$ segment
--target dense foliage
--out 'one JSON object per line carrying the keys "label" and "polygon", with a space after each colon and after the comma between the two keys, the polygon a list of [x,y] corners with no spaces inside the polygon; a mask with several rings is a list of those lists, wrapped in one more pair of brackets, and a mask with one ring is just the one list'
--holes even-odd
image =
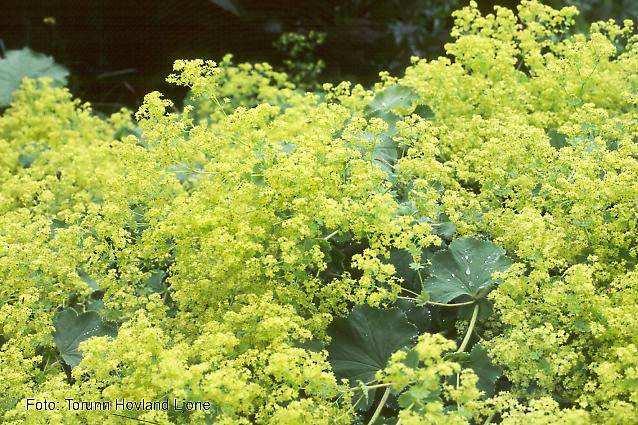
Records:
{"label": "dense foliage", "polygon": [[[483,17],[474,3],[454,13],[453,42],[445,46],[449,56],[430,61],[416,58],[400,79],[384,73],[371,91],[346,82],[304,94],[288,77],[265,64],[234,64],[229,56],[220,61],[177,61],[169,81],[191,89],[183,112],[157,92],[149,93],[133,121],[125,110],[104,120],[49,79],[25,80],[0,119],[0,411],[2,423],[129,423],[108,411],[69,411],[64,400],[209,400],[213,409],[117,412],[152,423],[283,424],[399,423],[632,424],[638,421],[638,45],[631,23],[595,22],[586,36],[573,30],[576,8],[555,9],[526,0],[516,13],[502,7]],[[60,401],[61,409],[44,412],[24,409],[26,398]]]}

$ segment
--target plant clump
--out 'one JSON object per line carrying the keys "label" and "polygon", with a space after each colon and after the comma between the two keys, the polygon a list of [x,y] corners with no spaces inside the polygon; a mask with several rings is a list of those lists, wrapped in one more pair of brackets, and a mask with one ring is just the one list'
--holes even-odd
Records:
{"label": "plant clump", "polygon": [[[48,78],[24,81],[0,119],[0,417],[3,423],[124,423],[110,411],[66,409],[66,400],[210,401],[209,410],[147,409],[123,412],[134,419],[162,424],[208,423],[223,424],[461,424],[636,423],[638,419],[638,42],[632,23],[594,22],[586,35],[574,31],[576,8],[553,9],[534,1],[523,1],[516,12],[500,7],[482,16],[474,2],[457,12],[446,56],[431,61],[415,58],[401,78],[382,73],[380,82],[370,89],[344,82],[308,92],[268,66],[197,60],[177,62],[169,81],[191,89],[183,111],[156,91],[147,95],[134,121],[126,110],[103,119]],[[60,409],[44,412],[24,408],[26,399],[59,401]]]}

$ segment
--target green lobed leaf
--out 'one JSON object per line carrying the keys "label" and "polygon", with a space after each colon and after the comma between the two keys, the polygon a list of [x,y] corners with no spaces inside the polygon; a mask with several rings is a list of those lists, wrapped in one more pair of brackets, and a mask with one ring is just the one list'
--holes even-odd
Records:
{"label": "green lobed leaf", "polygon": [[92,299],[88,301],[87,300],[86,306],[87,307],[85,307],[87,311],[96,311],[96,312],[104,309],[104,303],[102,299]]}
{"label": "green lobed leaf", "polygon": [[395,267],[395,274],[403,280],[401,286],[415,292],[421,291],[422,287],[422,283],[419,277],[419,273],[421,274],[421,278],[425,278],[426,274],[424,269],[426,264],[430,261],[435,251],[433,248],[428,248],[421,251],[420,259],[417,268],[410,252],[404,249],[400,250],[391,250],[389,259],[391,264]]}
{"label": "green lobed leaf", "polygon": [[398,397],[398,403],[401,408],[406,409],[412,406],[422,406],[426,404],[430,401],[433,401],[440,397],[441,391],[439,387],[432,391],[427,385],[416,383]]}
{"label": "green lobed leaf", "polygon": [[479,379],[477,387],[485,393],[488,397],[493,395],[495,391],[495,382],[502,376],[503,370],[498,366],[493,364],[485,348],[480,344],[476,344],[472,349],[467,360],[467,366],[473,369]]}
{"label": "green lobed leaf", "polygon": [[297,147],[296,143],[286,141],[282,141],[278,144],[281,149],[285,154],[289,154],[295,151]]}
{"label": "green lobed leaf", "polygon": [[24,168],[30,168],[33,163],[38,157],[38,153],[33,153],[27,154],[21,153],[18,157],[18,163]]}
{"label": "green lobed leaf", "polygon": [[567,144],[567,137],[566,135],[561,133],[554,129],[551,129],[547,130],[548,138],[549,136],[551,146],[558,149],[565,147]]}
{"label": "green lobed leaf", "polygon": [[377,137],[367,132],[363,133],[363,137],[370,140],[374,137],[378,139],[373,149],[372,158],[373,163],[383,170],[387,174],[390,181],[394,183],[397,181],[394,166],[398,158],[398,147],[393,138],[396,132],[396,123],[401,118],[394,112],[398,109],[409,108],[418,97],[414,90],[400,85],[395,85],[386,88],[378,93],[376,95],[368,106],[366,110],[368,117],[374,117],[383,119],[388,125],[388,129]]}
{"label": "green lobed leaf", "polygon": [[372,162],[378,167],[385,172],[389,180],[396,183],[396,174],[394,169],[394,165],[398,158],[398,149],[396,144],[392,139],[390,135],[385,132],[377,136],[373,136],[372,134],[365,132],[362,137],[370,140],[376,137],[377,139],[372,154]]}
{"label": "green lobed leaf", "polygon": [[146,281],[145,287],[149,289],[150,291],[158,293],[162,293],[166,291],[166,286],[164,283],[167,274],[165,270],[157,269],[152,271],[150,276]]}
{"label": "green lobed leaf", "polygon": [[100,290],[100,287],[98,283],[93,279],[83,270],[78,270],[78,274],[80,278],[84,281],[91,290],[95,292]]}
{"label": "green lobed leaf", "polygon": [[431,120],[434,119],[435,115],[434,111],[427,105],[421,104],[422,105],[418,105],[415,109],[414,114],[418,115],[425,119]]}
{"label": "green lobed leaf", "polygon": [[393,85],[376,94],[372,101],[368,106],[368,115],[381,118],[387,121],[389,117],[391,120],[395,110],[408,108],[412,106],[413,102],[418,99],[418,95],[413,89],[399,85]]}
{"label": "green lobed leaf", "polygon": [[104,323],[102,319],[96,311],[89,311],[79,314],[74,309],[66,309],[57,314],[54,320],[54,326],[55,330],[54,337],[55,344],[64,362],[73,368],[78,365],[82,357],[78,349],[80,343],[92,337],[97,336],[114,335],[115,329],[112,325]]}
{"label": "green lobed leaf", "polygon": [[403,311],[406,316],[408,321],[416,326],[419,334],[431,331],[433,326],[432,319],[432,311],[428,306],[419,304],[420,303],[405,299],[398,299],[394,305],[402,311]]}
{"label": "green lobed leaf", "polygon": [[455,234],[457,230],[455,225],[450,221],[443,215],[440,217],[438,222],[431,222],[432,228],[432,232],[440,237],[445,240],[450,241]]}
{"label": "green lobed leaf", "polygon": [[369,382],[374,380],[376,372],[384,368],[392,353],[412,344],[418,333],[415,325],[409,322],[402,311],[394,308],[386,310],[376,309],[366,306],[362,306],[354,309],[348,317],[344,319],[336,320],[329,329],[329,335],[333,338],[328,348],[330,362],[336,375],[341,378],[348,378],[353,385],[358,381]]}
{"label": "green lobed leaf", "polygon": [[447,303],[457,298],[464,296],[477,300],[485,297],[497,283],[492,277],[493,272],[502,271],[508,268],[511,262],[505,255],[505,251],[491,242],[470,238],[460,238],[451,242],[448,248],[433,255],[431,260],[430,277],[424,281],[424,291],[428,292],[434,302]]}
{"label": "green lobed leaf", "polygon": [[5,57],[0,60],[0,107],[9,106],[13,92],[19,88],[23,78],[27,77],[31,78],[48,77],[52,78],[54,84],[61,85],[65,85],[69,74],[68,70],[64,67],[56,63],[52,57],[39,53],[34,52],[26,47],[20,50],[11,50],[7,51]]}

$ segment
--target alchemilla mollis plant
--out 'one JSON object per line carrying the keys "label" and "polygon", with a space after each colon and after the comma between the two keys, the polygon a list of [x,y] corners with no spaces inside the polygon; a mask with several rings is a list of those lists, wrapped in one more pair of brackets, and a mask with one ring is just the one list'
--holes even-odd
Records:
{"label": "alchemilla mollis plant", "polygon": [[[483,17],[474,3],[454,13],[455,23],[446,56],[430,61],[415,58],[402,77],[386,75],[370,90],[346,82],[309,93],[297,89],[294,80],[264,64],[232,64],[232,59],[177,61],[169,81],[191,89],[183,111],[156,92],[147,95],[134,120],[126,110],[104,119],[49,79],[25,80],[0,118],[0,416],[4,424],[120,424],[134,419],[159,424],[638,424],[638,42],[632,23],[597,22],[584,34],[574,31],[576,8],[553,9],[534,1],[523,1],[516,12],[502,7]],[[90,401],[172,401],[169,409],[98,410]],[[173,400],[208,402],[206,408],[180,409]],[[46,411],[26,407],[35,401],[53,402]]]}

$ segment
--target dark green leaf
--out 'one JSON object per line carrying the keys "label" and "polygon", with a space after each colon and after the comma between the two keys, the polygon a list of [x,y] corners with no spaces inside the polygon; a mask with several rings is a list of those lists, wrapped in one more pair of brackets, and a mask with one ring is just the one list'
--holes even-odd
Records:
{"label": "dark green leaf", "polygon": [[[415,266],[413,256],[406,250],[392,250],[390,253],[390,262],[395,268],[395,274],[403,280],[402,286],[415,292],[420,292],[422,288],[422,284],[418,274],[421,273],[421,277],[425,278],[425,270],[421,270],[419,272]],[[424,269],[426,265],[430,260],[435,252],[434,248],[430,248],[422,250],[418,265]]]}
{"label": "dark green leaf", "polygon": [[548,129],[547,133],[550,139],[550,144],[554,147],[558,149],[559,149],[566,146],[567,144],[567,138],[565,134],[560,133],[554,129]]}
{"label": "dark green leaf", "polygon": [[432,258],[432,265],[430,271],[431,277],[424,282],[424,290],[428,292],[434,302],[447,303],[459,297],[464,296],[477,300],[483,298],[497,283],[492,277],[493,272],[506,270],[512,262],[505,256],[504,250],[488,241],[484,241],[471,238],[461,238],[453,241],[448,248],[435,254]]}
{"label": "dark green leaf", "polygon": [[429,307],[418,305],[414,301],[403,299],[398,299],[395,305],[405,313],[408,321],[412,323],[417,327],[419,334],[425,332],[432,330],[432,313]]}
{"label": "dark green leaf", "polygon": [[427,105],[418,105],[415,110],[414,113],[420,116],[425,119],[432,119],[436,116],[435,115],[432,109]]}
{"label": "dark green leaf", "polygon": [[93,311],[88,311],[79,315],[74,309],[67,309],[62,311],[55,317],[54,322],[55,331],[54,336],[55,343],[64,362],[73,368],[78,365],[81,359],[81,353],[77,350],[80,343],[94,336],[114,335],[115,331],[114,327],[103,322],[97,312]]}
{"label": "dark green leaf", "polygon": [[481,344],[476,344],[471,351],[467,362],[467,366],[473,369],[479,379],[477,386],[480,390],[484,391],[487,397],[494,395],[495,382],[502,376],[502,369],[492,363],[485,348]]}
{"label": "dark green leaf", "polygon": [[403,201],[398,205],[398,209],[397,213],[400,215],[405,216],[412,216],[418,213],[418,211],[416,207],[413,202],[409,201]]}
{"label": "dark green leaf", "polygon": [[369,382],[375,379],[376,372],[384,368],[391,354],[411,344],[418,333],[416,327],[408,321],[404,313],[398,309],[383,310],[362,306],[354,309],[348,318],[335,321],[328,330],[332,340],[328,349],[330,361],[337,376],[341,378],[348,378],[353,385],[358,381]]}
{"label": "dark green leaf", "polygon": [[166,287],[164,283],[164,279],[167,273],[163,270],[155,270],[151,272],[151,276],[147,279],[146,284],[147,288],[148,288],[153,292],[161,293],[165,291]]}
{"label": "dark green leaf", "polygon": [[438,236],[447,241],[451,240],[451,239],[457,230],[455,225],[449,219],[445,214],[439,214],[438,220],[434,220],[429,217],[422,217],[417,220],[421,223],[425,222],[430,224],[432,228],[432,233]]}
{"label": "dark green leaf", "polygon": [[104,309],[104,302],[100,299],[92,299],[87,302],[86,306],[86,310],[89,311],[99,311]]}
{"label": "dark green leaf", "polygon": [[83,270],[78,270],[78,274],[83,281],[94,291],[99,291],[100,289],[99,284],[93,279]]}
{"label": "dark green leaf", "polygon": [[24,168],[29,168],[38,157],[38,153],[32,153],[28,154],[20,153],[18,157],[18,161],[20,165]]}
{"label": "dark green leaf", "polygon": [[387,88],[376,94],[367,109],[367,115],[370,117],[382,118],[388,125],[388,129],[376,137],[366,131],[362,136],[368,140],[377,139],[373,148],[372,161],[386,173],[390,181],[396,182],[396,178],[394,166],[398,158],[398,147],[393,138],[396,132],[395,124],[401,118],[394,112],[400,108],[409,108],[418,97],[412,89],[399,85],[395,85]]}
{"label": "dark green leaf", "polygon": [[432,223],[432,229],[433,233],[442,238],[449,241],[453,237],[456,232],[456,226],[450,221],[441,221]]}
{"label": "dark green leaf", "polygon": [[390,253],[390,263],[395,267],[395,274],[403,280],[401,286],[402,286],[415,292],[418,292],[422,286],[419,277],[419,272],[410,266],[414,261],[412,255],[406,250],[392,250]]}
{"label": "dark green leaf", "polygon": [[55,218],[51,220],[50,231],[50,237],[53,238],[58,230],[59,229],[63,229],[68,227],[68,225],[63,221]]}

